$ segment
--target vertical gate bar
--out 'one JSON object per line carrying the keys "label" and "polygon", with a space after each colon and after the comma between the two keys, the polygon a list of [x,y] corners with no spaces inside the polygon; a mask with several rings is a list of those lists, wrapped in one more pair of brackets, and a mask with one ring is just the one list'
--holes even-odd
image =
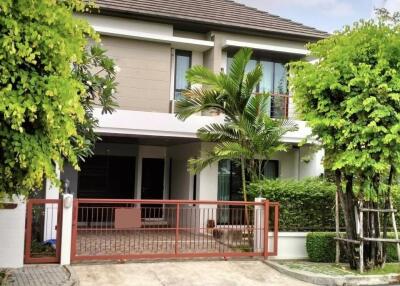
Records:
{"label": "vertical gate bar", "polygon": [[279,204],[274,206],[274,248],[273,255],[276,256],[278,252],[278,238],[279,220]]}
{"label": "vertical gate bar", "polygon": [[[270,212],[269,205],[269,200],[265,200],[264,203],[264,226],[263,224],[264,230],[264,259],[266,259],[268,255],[269,245],[269,210]],[[261,234],[261,231],[260,232]]]}
{"label": "vertical gate bar", "polygon": [[78,214],[79,204],[78,199],[74,199],[73,202],[73,220],[72,227],[71,252],[71,260],[74,260],[76,257],[77,253],[76,252],[78,240],[77,242],[77,234],[78,218]]}
{"label": "vertical gate bar", "polygon": [[180,205],[178,202],[176,205],[176,215],[175,236],[175,255],[179,254],[178,253],[179,248],[178,244],[179,236],[179,229],[180,211]]}
{"label": "vertical gate bar", "polygon": [[26,218],[26,225],[25,244],[25,260],[29,259],[30,257],[32,233],[32,203],[29,199],[27,202],[27,208],[26,213],[27,217]]}

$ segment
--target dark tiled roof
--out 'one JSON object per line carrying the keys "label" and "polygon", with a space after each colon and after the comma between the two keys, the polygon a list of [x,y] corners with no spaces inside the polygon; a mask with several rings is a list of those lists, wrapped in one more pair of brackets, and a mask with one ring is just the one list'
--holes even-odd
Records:
{"label": "dark tiled roof", "polygon": [[119,13],[126,13],[146,16],[166,18],[232,28],[238,28],[262,32],[284,34],[301,36],[311,38],[322,38],[327,36],[327,33],[292,21],[281,17],[240,4],[231,0],[97,0],[96,2],[100,7],[100,11],[111,11]]}

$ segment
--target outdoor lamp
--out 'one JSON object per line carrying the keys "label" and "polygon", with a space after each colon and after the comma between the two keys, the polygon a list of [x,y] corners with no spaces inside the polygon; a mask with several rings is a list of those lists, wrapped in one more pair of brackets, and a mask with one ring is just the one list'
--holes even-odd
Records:
{"label": "outdoor lamp", "polygon": [[64,198],[63,202],[64,208],[68,209],[72,207],[73,201],[73,197],[70,195],[66,195]]}

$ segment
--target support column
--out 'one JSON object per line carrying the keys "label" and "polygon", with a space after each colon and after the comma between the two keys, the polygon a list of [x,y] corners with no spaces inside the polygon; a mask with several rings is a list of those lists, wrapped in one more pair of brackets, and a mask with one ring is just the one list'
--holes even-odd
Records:
{"label": "support column", "polygon": [[263,203],[263,205],[255,205],[254,210],[254,230],[253,234],[254,248],[254,252],[259,252],[263,253],[264,257],[266,257],[268,253],[269,247],[269,234],[268,236],[269,229],[268,225],[269,217],[269,212],[264,209],[268,209],[269,201],[264,198],[259,197],[254,199],[256,203]]}
{"label": "support column", "polygon": [[63,194],[63,201],[62,224],[61,247],[61,254],[60,265],[69,265],[71,258],[71,244],[73,216],[73,194]]}
{"label": "support column", "polygon": [[[197,176],[198,185],[197,194],[197,198],[200,200],[218,201],[218,163],[215,163],[203,169]],[[214,224],[217,225],[217,205],[215,204],[206,205],[202,203],[199,207],[199,224],[201,228],[206,229],[209,221],[214,221]]]}

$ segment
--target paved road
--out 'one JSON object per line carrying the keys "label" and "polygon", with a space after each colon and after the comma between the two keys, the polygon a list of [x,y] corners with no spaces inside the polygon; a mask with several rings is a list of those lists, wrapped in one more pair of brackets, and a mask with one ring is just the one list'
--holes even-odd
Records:
{"label": "paved road", "polygon": [[152,285],[163,285],[167,286],[180,285],[222,285],[226,286],[235,285],[262,285],[275,286],[280,285],[301,286],[312,285],[283,275],[260,261],[253,260],[245,261],[232,260],[230,261],[187,261],[165,262],[144,262],[120,264],[84,264],[72,266],[79,278],[81,286],[121,285],[139,285],[143,286]]}

